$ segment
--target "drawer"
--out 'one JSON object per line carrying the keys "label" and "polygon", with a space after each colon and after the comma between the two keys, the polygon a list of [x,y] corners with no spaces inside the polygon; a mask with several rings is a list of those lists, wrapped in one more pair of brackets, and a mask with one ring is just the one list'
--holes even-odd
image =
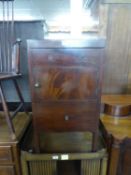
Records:
{"label": "drawer", "polygon": [[34,115],[33,119],[34,121],[34,125],[38,130],[59,132],[60,131],[93,131],[96,127],[97,129],[99,115],[98,112],[98,107],[96,102],[86,103],[81,103],[83,102],[79,103],[60,103],[58,104],[52,103],[52,105],[41,103],[34,103],[33,105],[33,109],[36,109],[33,111]]}
{"label": "drawer", "polygon": [[8,165],[1,166],[0,164],[0,175],[16,175],[14,166]]}
{"label": "drawer", "polygon": [[10,146],[0,146],[0,163],[6,163],[14,161],[13,160],[12,151],[12,147]]}
{"label": "drawer", "polygon": [[90,49],[78,48],[80,49],[72,48],[61,49],[59,48],[51,49],[45,48],[47,49],[41,49],[39,48],[35,49],[35,48],[31,50],[30,54],[30,58],[29,62],[31,67],[33,67],[41,65],[45,66],[52,65],[70,66],[84,64],[92,64],[98,66],[96,67],[100,67],[101,65],[101,50],[97,49]]}
{"label": "drawer", "polygon": [[33,67],[32,78],[32,91],[33,101],[36,102],[48,100],[86,100],[94,98],[96,98],[100,92],[100,80],[99,82],[100,73],[98,69],[92,66],[87,67],[83,65],[81,66],[73,66],[69,67],[53,66],[54,67],[49,66],[45,67],[41,66],[34,68]]}

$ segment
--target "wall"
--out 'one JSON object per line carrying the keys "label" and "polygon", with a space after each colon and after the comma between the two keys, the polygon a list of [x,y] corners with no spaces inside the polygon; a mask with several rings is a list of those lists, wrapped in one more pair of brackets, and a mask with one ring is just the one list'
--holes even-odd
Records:
{"label": "wall", "polygon": [[[48,20],[52,20],[54,16],[56,16],[60,14],[64,14],[69,12],[70,10],[70,0],[15,0],[14,3],[14,16],[15,20],[23,20],[21,21],[30,20],[44,20],[44,19]],[[0,19],[2,18],[3,14],[3,4],[4,3],[0,2]],[[11,4],[10,6],[10,11],[11,9]],[[7,4],[5,1],[5,5]]]}
{"label": "wall", "polygon": [[[101,31],[103,30],[104,32],[100,32],[100,36],[106,35],[107,39],[107,43],[105,55],[106,55],[105,61],[105,65],[103,85],[103,93],[109,94],[114,93],[112,94],[125,93],[131,93],[131,4],[103,4],[101,9],[104,9],[104,13],[101,13],[101,19],[105,21],[104,22],[101,27]],[[30,101],[30,97],[28,79],[27,57],[26,46],[26,39],[42,39],[43,37],[43,29],[42,22],[40,21],[34,21],[30,22],[16,22],[16,35],[22,39],[21,52],[21,70],[23,74],[23,78],[19,80],[19,83],[22,89],[23,94],[26,101]],[[8,101],[13,101],[13,102],[17,101],[17,98],[10,82],[6,82],[5,87]],[[107,29],[107,34],[106,32]]]}
{"label": "wall", "polygon": [[[43,33],[43,29],[42,22],[40,21],[35,21],[44,19],[49,20],[49,21],[53,19],[53,17],[59,15],[57,14],[62,14],[69,13],[70,11],[70,0],[50,0],[46,1],[40,0],[39,1],[35,0],[29,0],[31,1],[25,0],[20,0],[18,1],[14,1],[14,14],[16,22],[15,23],[16,37],[17,37],[21,38],[22,42],[21,47],[21,70],[23,77],[19,80],[19,84],[21,88],[24,95],[25,101],[28,102],[30,101],[29,85],[28,80],[27,56],[26,45],[26,40],[29,39],[43,39],[44,34]],[[5,87],[7,101],[11,102],[15,102],[18,101],[17,97],[11,82],[9,81],[8,81],[4,83],[4,89]],[[3,13],[2,6],[2,2],[0,2],[0,21],[2,18]]]}
{"label": "wall", "polygon": [[108,17],[106,23],[107,21],[107,43],[106,52],[105,69],[104,74],[103,89],[103,93],[131,93],[131,4],[109,4],[108,7]]}

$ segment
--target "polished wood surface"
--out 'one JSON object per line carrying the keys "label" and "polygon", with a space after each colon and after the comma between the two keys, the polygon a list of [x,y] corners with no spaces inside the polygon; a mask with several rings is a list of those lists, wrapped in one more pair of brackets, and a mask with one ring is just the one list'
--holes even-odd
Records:
{"label": "polished wood surface", "polygon": [[122,143],[121,145],[120,152],[119,160],[118,171],[119,174],[121,175],[125,174],[123,175],[130,175],[131,173],[131,139],[125,139]]}
{"label": "polished wood surface", "polygon": [[[106,142],[109,155],[108,171],[108,175],[129,175],[131,172],[131,168],[130,170],[131,165],[130,161],[131,153],[131,146],[129,143],[130,142],[131,138],[131,116],[130,116],[126,118],[120,118],[112,116],[106,115],[107,114],[102,114],[101,117],[102,124],[104,128],[102,131]],[[128,144],[125,145],[125,143],[128,143]]]}
{"label": "polished wood surface", "polygon": [[117,105],[105,104],[104,107],[104,113],[108,114],[109,115],[120,117],[126,117],[130,115],[131,113],[131,105],[126,105],[122,104],[124,105],[119,105],[115,104]]}
{"label": "polished wood surface", "polygon": [[[71,65],[69,62],[67,65],[63,65],[56,62],[56,64],[50,66],[45,64],[45,65],[41,62],[34,65],[32,65],[34,68],[32,73],[34,78],[33,81],[33,89],[34,93],[35,93],[33,97],[35,101],[39,101],[43,99],[48,100],[80,100],[78,99],[84,100],[88,98],[91,98],[96,97],[99,90],[97,86],[97,79],[98,71],[96,66],[95,68],[92,64],[86,63],[82,63],[80,62],[76,64],[78,65],[73,65],[73,60]],[[64,52],[60,57],[60,58],[64,57]],[[69,61],[71,62],[71,57],[68,57]],[[36,68],[37,64],[39,63],[39,67]],[[53,51],[49,51],[50,53]],[[44,58],[44,54],[43,52],[43,56]],[[42,58],[41,56],[41,60],[43,60]],[[58,57],[60,56],[55,56]]]}
{"label": "polished wood surface", "polygon": [[39,134],[42,132],[58,132],[83,131],[89,131],[93,133],[93,149],[95,151],[98,137],[98,130],[99,116],[100,104],[101,88],[102,72],[103,62],[102,57],[105,44],[105,39],[98,39],[80,40],[28,40],[28,50],[29,72],[30,83],[32,98],[33,116],[33,120],[36,139],[37,151],[39,147]]}
{"label": "polished wood surface", "polygon": [[31,117],[25,114],[26,113],[21,113],[17,114],[13,120],[13,123],[15,127],[16,135],[16,140],[12,140],[10,136],[10,132],[7,125],[5,120],[4,113],[2,112],[0,112],[0,175],[21,175],[20,162],[20,155],[19,148],[18,144],[21,140],[25,131],[31,120]]}
{"label": "polished wood surface", "polygon": [[[117,116],[117,117],[103,113],[102,115],[101,113],[101,118],[103,135],[105,139],[107,146],[108,151],[109,153],[109,157],[108,174],[111,175],[127,175],[131,174],[131,168],[130,170],[131,164],[130,165],[131,149],[131,143],[130,145],[131,137],[131,114],[121,118]],[[110,104],[110,103],[117,106],[117,104],[121,105],[124,104],[128,107],[130,103],[131,105],[131,96],[129,95],[106,95],[102,97],[102,102],[105,103]]]}
{"label": "polished wood surface", "polygon": [[104,112],[105,114],[119,117],[125,117],[130,116],[131,112],[131,95],[103,95],[101,100],[104,106],[103,107]]}
{"label": "polished wood surface", "polygon": [[103,114],[101,114],[101,120],[104,126],[110,135],[113,135],[114,138],[120,141],[126,138],[131,138],[131,115],[125,118],[121,118],[115,117],[109,115]]}
{"label": "polished wood surface", "polygon": [[57,102],[51,103],[52,102],[46,103],[33,103],[34,112],[33,114],[34,118],[35,126],[44,131],[64,132],[65,131],[89,131],[93,132],[97,127],[98,123],[98,105],[96,101],[95,102],[90,101],[88,102],[77,102],[79,103],[73,102],[63,102],[55,103]]}
{"label": "polished wood surface", "polygon": [[112,94],[114,95],[110,94],[108,95],[102,95],[101,100],[102,103],[116,105],[131,105],[131,95],[129,94]]}

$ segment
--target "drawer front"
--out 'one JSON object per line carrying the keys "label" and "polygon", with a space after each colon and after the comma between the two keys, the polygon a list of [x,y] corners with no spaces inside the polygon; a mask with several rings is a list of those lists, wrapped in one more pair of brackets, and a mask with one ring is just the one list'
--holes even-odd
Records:
{"label": "drawer front", "polygon": [[10,165],[1,166],[0,164],[0,175],[16,175],[14,166],[8,166]]}
{"label": "drawer front", "polygon": [[0,146],[0,163],[3,163],[6,162],[4,163],[11,162],[13,161],[12,151],[12,147],[10,146]]}
{"label": "drawer front", "polygon": [[99,70],[92,66],[85,67],[87,66],[82,65],[83,66],[60,67],[62,66],[44,67],[34,68],[33,71],[32,76],[33,74],[32,85],[33,101],[38,102],[38,101],[49,100],[87,100],[92,98],[96,98],[98,95],[100,90],[99,75]]}
{"label": "drawer front", "polygon": [[33,121],[34,119],[34,125],[36,128],[36,130],[51,131],[57,132],[62,131],[93,131],[95,127],[96,128],[97,128],[99,115],[98,114],[98,107],[96,102],[91,102],[93,103],[61,103],[57,104],[53,103],[52,105],[41,103],[35,103],[34,102],[33,107],[35,107]]}

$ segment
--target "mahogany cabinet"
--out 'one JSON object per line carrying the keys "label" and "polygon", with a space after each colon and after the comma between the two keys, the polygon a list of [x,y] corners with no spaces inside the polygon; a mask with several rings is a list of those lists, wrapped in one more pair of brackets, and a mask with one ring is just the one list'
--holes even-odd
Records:
{"label": "mahogany cabinet", "polygon": [[101,87],[102,76],[103,60],[103,52],[105,44],[105,40],[96,38],[95,39],[79,40],[27,40],[28,48],[28,55],[29,75],[31,91],[32,101],[33,117],[33,121],[35,141],[35,145],[36,151],[40,152],[40,137],[42,133],[49,132],[74,132],[78,131],[83,132],[90,131],[93,136],[93,142],[92,149],[97,150],[98,126],[100,109]]}

